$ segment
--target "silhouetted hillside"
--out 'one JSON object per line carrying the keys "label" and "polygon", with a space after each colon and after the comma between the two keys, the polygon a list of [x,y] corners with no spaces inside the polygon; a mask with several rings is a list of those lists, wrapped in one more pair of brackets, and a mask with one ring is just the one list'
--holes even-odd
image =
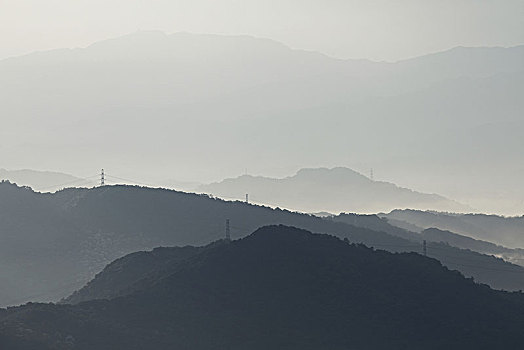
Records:
{"label": "silhouetted hillside", "polygon": [[424,229],[431,228],[437,228],[443,230],[447,230],[474,238],[491,242],[511,248],[524,248],[524,216],[518,217],[505,217],[493,215],[477,214],[456,214],[432,212],[427,212],[412,210],[395,210],[388,214],[380,215],[387,218],[406,222]]}
{"label": "silhouetted hillside", "polygon": [[[458,270],[467,276],[475,276],[477,280],[487,281],[492,286],[498,285],[501,289],[512,290],[519,290],[518,281],[523,277],[524,253],[521,249],[511,249],[486,242],[476,240],[450,232],[446,232],[435,229],[428,229],[418,233],[409,231],[390,224],[386,218],[382,218],[376,215],[363,215],[343,213],[339,215],[330,217],[328,219],[381,232],[385,232],[391,235],[403,238],[409,241],[411,245],[403,248],[422,253],[421,247],[424,240],[428,241],[427,248],[428,255],[445,263],[448,268]],[[389,250],[388,246],[374,245],[378,248]],[[499,273],[506,273],[509,277],[500,278]]]}
{"label": "silhouetted hillside", "polygon": [[[314,216],[238,202],[230,202],[206,196],[167,190],[128,186],[108,186],[89,189],[68,189],[52,194],[42,194],[4,182],[0,184],[0,262],[2,266],[0,277],[0,305],[12,305],[30,301],[57,301],[83,286],[110,262],[127,254],[163,246],[204,245],[224,237],[226,219],[231,219],[231,234],[233,238],[241,238],[262,226],[272,224],[284,224],[333,235],[391,251],[422,251],[421,243],[411,241],[389,234],[330,220],[324,220]],[[493,269],[454,265],[467,276],[474,276],[479,282],[488,283],[495,288],[516,290],[524,288],[524,274],[508,271],[503,261],[486,256],[480,256],[487,261],[482,264]],[[469,259],[470,252],[446,246],[464,261]],[[442,261],[447,264],[446,256],[442,256]]]}
{"label": "silhouetted hillside", "polygon": [[19,170],[12,170],[0,169],[0,180],[6,180],[12,183],[16,183],[20,186],[28,186],[32,188],[36,191],[54,192],[67,186],[80,186],[93,185],[94,182],[83,179],[67,174],[57,172],[43,171],[39,171],[27,169]]}
{"label": "silhouetted hillside", "polygon": [[182,248],[177,247],[171,248],[156,248],[149,252],[140,252],[132,253],[112,262],[84,287],[62,301],[64,303],[69,303],[73,304],[85,301],[97,299],[111,299],[132,293],[143,288],[146,288],[156,280],[163,278],[175,271],[178,266],[186,260],[198,254],[203,250],[213,248],[222,241],[217,242],[206,247],[200,247],[186,246]]}
{"label": "silhouetted hillside", "polygon": [[387,182],[375,181],[350,169],[341,167],[330,169],[323,168],[315,169],[303,169],[293,176],[280,179],[257,177],[246,175],[216,183],[199,186],[198,191],[212,194],[223,198],[242,199],[247,192],[251,200],[257,203],[294,209],[306,212],[315,212],[319,211],[373,213],[401,208],[436,209],[452,211],[468,211],[469,207],[435,194],[420,193],[406,188],[402,188]]}
{"label": "silhouetted hillside", "polygon": [[[485,241],[473,239],[467,236],[457,234],[449,231],[445,231],[433,228],[413,232],[394,225],[398,225],[406,227],[413,227],[403,221],[401,222],[376,215],[360,215],[349,213],[343,213],[336,216],[332,216],[327,218],[335,221],[342,222],[355,226],[367,228],[376,231],[384,232],[396,236],[421,244],[424,239],[430,242],[447,244],[449,247],[438,245],[432,245],[439,250],[445,250],[459,248],[483,254],[479,256],[472,253],[464,253],[471,254],[473,260],[481,258],[484,261],[483,266],[489,266],[491,258],[484,255],[493,255],[500,258],[517,265],[524,266],[524,250],[508,248]],[[471,275],[471,271],[466,272],[463,267],[462,270]],[[390,224],[391,220],[394,224]]]}
{"label": "silhouetted hillside", "polygon": [[396,236],[407,239],[411,241],[420,242],[423,240],[419,234],[390,224],[387,219],[379,217],[380,216],[374,214],[370,215],[365,215],[350,213],[342,213],[338,215],[325,218],[338,222],[342,222],[353,226],[362,227],[375,231],[384,232]]}
{"label": "silhouetted hillside", "polygon": [[333,232],[370,244],[382,242],[403,246],[403,241],[384,234],[340,224],[327,223],[316,217],[279,210],[214,199],[204,196],[167,190],[122,186],[112,186],[90,189],[68,189],[52,194],[42,194],[3,181],[0,185],[0,233],[2,240],[0,247],[0,261],[2,265],[0,289],[0,305],[10,305],[35,300],[57,300],[80,288],[107,264],[115,259],[136,251],[152,249],[159,246],[196,245],[206,244],[224,237],[225,219],[231,218],[233,238],[241,237],[261,226],[268,224],[286,223],[319,231]]}
{"label": "silhouetted hillside", "polygon": [[472,238],[454,233],[449,231],[445,231],[434,228],[423,230],[421,235],[425,240],[436,242],[444,242],[456,247],[473,250],[480,253],[494,255],[502,258],[507,261],[523,266],[524,266],[524,249],[512,249],[481,240],[477,240]]}
{"label": "silhouetted hillside", "polygon": [[[524,299],[522,295],[493,291],[443,267],[437,261],[414,254],[393,254],[346,243],[332,236],[314,234],[293,228],[272,226],[263,228],[246,238],[226,244],[217,244],[179,262],[177,249],[165,251],[164,259],[178,261],[174,264],[166,263],[172,269],[159,278],[154,276],[132,293],[112,300],[95,300],[75,305],[30,304],[2,311],[0,315],[0,345],[11,350],[56,349],[188,349],[372,349],[463,349],[467,348],[486,349],[514,347],[524,341]],[[122,266],[122,273],[130,275],[141,266],[130,261]]]}

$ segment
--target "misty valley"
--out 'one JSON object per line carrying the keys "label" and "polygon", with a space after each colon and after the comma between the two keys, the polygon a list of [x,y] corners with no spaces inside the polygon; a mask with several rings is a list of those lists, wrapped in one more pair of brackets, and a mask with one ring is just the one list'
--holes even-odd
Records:
{"label": "misty valley", "polygon": [[147,2],[136,0],[100,0],[55,1],[19,0],[0,2],[0,350],[419,350],[520,349],[524,343],[524,34],[523,1],[278,1],[180,0]]}
{"label": "misty valley", "polygon": [[[452,343],[459,347],[513,344],[521,340],[524,306],[524,268],[522,230],[524,218],[507,218],[483,215],[465,216],[423,211],[393,211],[388,214],[363,214],[315,215],[257,205],[242,201],[227,201],[207,195],[128,185],[108,185],[91,188],[69,188],[53,193],[40,193],[3,180],[0,184],[0,219],[2,272],[0,287],[2,306],[8,307],[0,311],[0,344],[7,349],[190,349],[345,348],[440,348]],[[458,223],[476,221],[494,230],[486,237],[484,230],[466,236]],[[516,249],[493,243],[514,241]],[[461,234],[448,231],[451,225]]]}

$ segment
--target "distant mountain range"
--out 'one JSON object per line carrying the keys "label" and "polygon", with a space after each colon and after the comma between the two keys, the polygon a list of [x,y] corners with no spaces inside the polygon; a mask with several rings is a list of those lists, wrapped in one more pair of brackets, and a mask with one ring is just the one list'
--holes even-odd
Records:
{"label": "distant mountain range", "polygon": [[455,349],[476,348],[480,349],[511,348],[524,341],[524,296],[520,293],[494,291],[442,266],[438,261],[415,254],[394,254],[348,243],[329,235],[320,235],[284,226],[263,227],[245,238],[230,243],[222,241],[205,247],[165,248],[129,255],[112,263],[87,286],[72,297],[81,303],[74,305],[32,304],[0,311],[0,347],[11,350],[164,349],[290,349]]}
{"label": "distant mountain range", "polygon": [[479,240],[483,240],[509,247],[520,248],[524,248],[524,216],[516,217],[505,217],[493,215],[479,214],[456,214],[428,211],[406,210],[395,210],[388,214],[380,214],[380,216],[386,218],[392,224],[400,227],[409,228],[414,231],[418,228],[418,232],[429,228],[437,228],[441,230],[446,230],[471,237]]}
{"label": "distant mountain range", "polygon": [[[244,237],[263,225],[285,224],[316,232],[327,233],[353,242],[394,252],[423,252],[420,234],[400,229],[375,216],[356,215],[348,217],[322,219],[316,216],[238,202],[230,202],[207,196],[161,189],[127,186],[107,186],[87,189],[83,188],[67,189],[54,193],[36,193],[29,189],[0,181],[0,306],[15,305],[31,301],[57,301],[83,286],[110,262],[129,253],[165,246],[204,245],[224,237],[226,219],[230,219],[233,239]],[[513,290],[524,289],[524,268],[495,257],[431,241],[428,245],[428,256],[439,259],[446,267],[458,270],[467,276],[498,289]]]}
{"label": "distant mountain range", "polygon": [[6,180],[19,185],[20,186],[28,186],[36,191],[53,192],[67,187],[71,187],[93,185],[94,181],[83,179],[67,174],[58,172],[46,171],[39,171],[27,169],[19,170],[12,170],[0,169],[0,180]]}
{"label": "distant mountain range", "polygon": [[[374,231],[385,232],[408,240],[422,243],[425,239],[428,242],[443,243],[451,246],[497,257],[524,267],[524,250],[513,246],[510,248],[492,243],[488,241],[484,240],[475,239],[470,236],[461,234],[432,227],[424,229],[404,221],[397,220],[386,217],[382,214],[376,215],[360,215],[349,213],[342,213],[338,215],[328,215],[324,217],[327,219],[369,229]],[[437,246],[437,250],[442,249]],[[439,256],[432,255],[434,258]],[[519,228],[524,230],[524,227]]]}
{"label": "distant mountain range", "polygon": [[374,213],[406,208],[421,209],[428,209],[459,212],[471,211],[469,207],[435,194],[421,193],[386,182],[373,180],[350,169],[341,167],[337,168],[302,169],[295,176],[279,179],[246,175],[198,187],[197,191],[202,192],[229,199],[242,199],[247,193],[252,202],[307,212],[325,211],[338,213],[343,212]]}
{"label": "distant mountain range", "polygon": [[440,242],[444,242],[458,248],[469,249],[480,253],[497,256],[505,260],[524,267],[524,249],[520,248],[513,249],[491,243],[486,241],[474,239],[467,236],[457,234],[453,232],[432,228],[429,229],[426,229],[421,232],[421,237],[427,241]]}
{"label": "distant mountain range", "polygon": [[505,48],[456,48],[443,52],[394,63],[381,63],[362,60],[339,60],[318,53],[295,50],[274,41],[243,36],[200,35],[181,33],[139,32],[134,34],[96,43],[86,48],[53,50],[0,61],[0,114],[8,116],[0,129],[2,166],[8,168],[68,168],[70,173],[82,173],[86,167],[98,169],[104,164],[141,177],[160,172],[202,183],[233,176],[246,167],[260,173],[268,169],[281,174],[306,166],[348,165],[360,171],[374,167],[381,176],[399,184],[450,197],[485,212],[496,212],[514,215],[524,211],[521,158],[524,101],[520,93],[524,88],[524,46]]}
{"label": "distant mountain range", "polygon": [[[375,213],[407,208],[424,210],[428,209],[455,212],[469,212],[472,208],[436,194],[425,194],[382,181],[374,181],[348,168],[334,168],[302,169],[295,176],[279,179],[246,175],[233,179],[226,179],[218,183],[200,184],[194,182],[162,181],[158,184],[170,188],[208,193],[227,199],[243,199],[248,193],[252,202],[306,212],[324,211],[329,212],[348,212]],[[99,183],[98,175],[87,180],[59,172],[39,171],[26,169],[22,170],[10,170],[0,169],[0,180],[7,180],[22,186],[28,186],[38,192],[53,192],[68,187],[93,187]],[[105,178],[108,183],[115,180]]]}

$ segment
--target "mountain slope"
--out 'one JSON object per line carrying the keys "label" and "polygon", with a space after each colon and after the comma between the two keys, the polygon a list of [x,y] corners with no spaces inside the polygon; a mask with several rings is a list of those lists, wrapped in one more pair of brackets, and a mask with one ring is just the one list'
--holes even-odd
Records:
{"label": "mountain slope", "polygon": [[127,255],[110,263],[85,286],[63,300],[62,302],[72,304],[97,299],[112,299],[121,296],[130,294],[144,288],[144,284],[167,276],[175,271],[178,266],[186,260],[199,254],[205,249],[213,248],[217,243],[208,245],[210,247],[198,247],[188,246],[181,248],[177,247],[171,248],[156,248],[149,252],[138,252]]}
{"label": "mountain slope", "polygon": [[[435,228],[431,228],[423,230],[413,225],[410,225],[403,221],[382,217],[378,215],[360,215],[348,213],[343,213],[339,215],[326,217],[327,219],[345,223],[355,226],[362,227],[376,231],[383,232],[421,244],[425,240],[432,243],[428,244],[446,256],[446,251],[452,247],[473,251],[469,253],[470,258],[474,260],[480,257],[486,261],[483,263],[489,265],[488,261],[493,258],[486,257],[491,255],[517,265],[524,266],[524,250],[508,248],[485,241],[477,240],[467,236],[457,234],[453,232],[440,230]],[[463,273],[470,275],[470,271],[465,271],[462,268]],[[472,252],[480,253],[485,255],[477,255]],[[455,254],[453,251],[447,253]]]}
{"label": "mountain slope", "polygon": [[354,226],[366,228],[375,231],[388,233],[388,234],[406,239],[410,241],[418,242],[422,242],[421,236],[418,233],[418,231],[412,231],[390,224],[388,220],[384,218],[382,218],[375,214],[365,215],[350,213],[341,213],[338,215],[334,215],[328,216],[324,219],[348,224]]}
{"label": "mountain slope", "polygon": [[94,301],[64,306],[32,304],[3,311],[0,315],[0,345],[8,344],[12,350],[32,349],[22,342],[35,344],[41,349],[63,348],[74,349],[170,349],[174,348],[207,349],[268,349],[273,348],[296,349],[384,349],[430,349],[475,347],[482,349],[514,346],[524,340],[521,330],[524,325],[524,301],[521,293],[511,294],[493,291],[444,268],[437,261],[414,254],[393,254],[348,244],[332,237],[281,226],[263,228],[246,238],[227,244],[219,244],[179,263],[169,275],[153,280],[142,289],[117,299]]}
{"label": "mountain slope", "polygon": [[[108,186],[89,189],[68,189],[51,194],[42,194],[7,183],[0,183],[0,264],[0,305],[14,305],[30,301],[57,301],[81,287],[110,262],[127,254],[163,246],[204,245],[224,237],[226,219],[230,219],[232,238],[241,238],[259,227],[272,224],[287,224],[312,231],[332,234],[350,241],[393,251],[412,251],[421,252],[422,244],[386,233],[331,220],[324,220],[315,216],[237,202],[229,202],[206,196],[166,190],[128,186]],[[445,250],[451,253],[438,256],[442,261],[483,283],[488,283],[495,288],[511,290],[524,289],[524,274],[514,273],[521,268],[488,256],[478,256],[473,260],[482,260],[481,267],[460,266],[452,262],[470,260],[471,252],[447,246]],[[447,261],[446,255],[456,257],[453,261]]]}
{"label": "mountain slope", "polygon": [[524,249],[512,249],[481,240],[477,240],[472,238],[454,233],[449,231],[445,231],[434,228],[431,228],[421,231],[421,237],[429,241],[438,242],[444,242],[458,248],[467,249],[484,254],[493,255],[501,258],[505,260],[524,267]]}
{"label": "mountain slope", "polygon": [[0,169],[0,180],[3,180],[18,184],[20,186],[28,186],[32,188],[36,191],[52,192],[63,188],[66,186],[70,186],[74,185],[79,186],[93,185],[93,182],[88,180],[79,178],[68,174],[56,172],[44,171],[39,171],[27,169],[19,170],[12,170]]}
{"label": "mountain slope", "polygon": [[338,168],[301,169],[295,176],[277,179],[245,175],[232,179],[226,179],[220,182],[201,186],[196,190],[224,198],[241,199],[247,192],[252,201],[268,205],[277,206],[308,212],[326,211],[331,212],[350,212],[373,213],[400,208],[418,208],[433,209],[437,208],[450,211],[461,211],[468,210],[466,206],[435,194],[426,194],[399,187],[391,183],[372,180],[350,169]]}
{"label": "mountain slope", "polygon": [[[520,159],[523,102],[520,94],[524,85],[524,46],[508,48],[459,48],[394,64],[335,59],[316,53],[293,50],[274,41],[240,36],[195,35],[180,33],[169,35],[147,31],[98,43],[83,49],[57,50],[0,61],[0,113],[7,116],[0,131],[4,146],[0,150],[5,167],[67,168],[68,172],[81,174],[105,164],[124,173],[146,178],[156,171],[202,183],[233,176],[246,167],[260,173],[284,174],[305,166],[359,165],[359,169],[374,167],[393,182],[432,193],[439,193],[476,207],[475,202],[481,202],[483,211],[512,213],[523,210],[520,193],[515,193],[523,176]],[[495,201],[493,193],[504,190],[508,199]],[[491,194],[487,201],[474,193],[483,190]],[[487,154],[496,165],[486,166]]]}
{"label": "mountain slope", "polygon": [[512,248],[520,248],[524,247],[524,216],[520,217],[504,217],[495,215],[475,214],[455,214],[409,210],[395,210],[388,214],[381,214],[381,216],[394,220],[406,222],[424,229],[431,228],[436,228],[450,231],[477,239],[483,240]]}

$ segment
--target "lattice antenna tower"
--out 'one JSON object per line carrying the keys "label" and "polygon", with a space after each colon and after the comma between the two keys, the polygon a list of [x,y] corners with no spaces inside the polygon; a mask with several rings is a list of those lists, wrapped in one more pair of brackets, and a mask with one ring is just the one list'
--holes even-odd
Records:
{"label": "lattice antenna tower", "polygon": [[230,220],[228,219],[226,219],[225,235],[225,239],[226,241],[230,241],[231,240],[230,229]]}

